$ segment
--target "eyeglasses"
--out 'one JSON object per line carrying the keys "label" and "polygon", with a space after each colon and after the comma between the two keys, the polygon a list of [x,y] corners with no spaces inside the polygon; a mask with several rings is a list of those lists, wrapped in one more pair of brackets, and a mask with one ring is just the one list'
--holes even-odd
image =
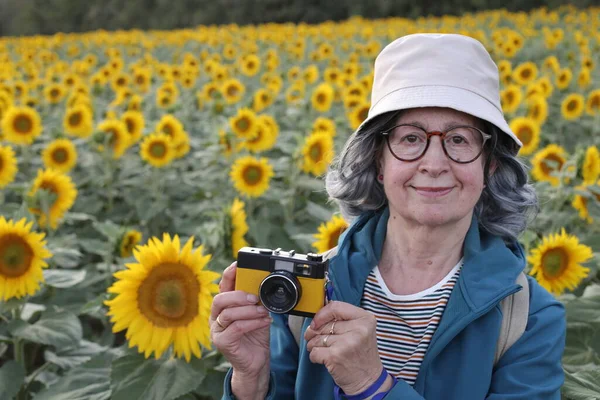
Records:
{"label": "eyeglasses", "polygon": [[465,164],[473,162],[481,155],[486,141],[490,139],[492,136],[483,132],[479,129],[471,126],[456,126],[445,132],[436,131],[428,132],[421,127],[409,124],[399,124],[382,133],[385,137],[390,151],[394,157],[401,161],[409,162],[418,160],[424,156],[430,144],[430,140],[432,136],[440,136],[443,150],[447,157],[456,163]]}

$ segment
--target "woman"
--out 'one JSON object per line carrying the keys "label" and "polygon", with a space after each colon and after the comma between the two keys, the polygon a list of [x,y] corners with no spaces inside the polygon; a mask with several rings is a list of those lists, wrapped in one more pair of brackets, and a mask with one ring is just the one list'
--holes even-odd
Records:
{"label": "woman", "polygon": [[288,315],[272,315],[273,322],[255,297],[234,290],[235,262],[224,272],[219,295],[215,297],[211,315],[212,340],[233,366],[225,381],[225,398],[248,399],[330,398],[375,399],[559,399],[563,376],[561,362],[566,330],[564,308],[529,276],[529,308],[525,332],[495,364],[494,357],[502,321],[500,301],[523,287],[514,283],[527,262],[516,237],[525,229],[528,217],[538,209],[536,195],[527,181],[527,171],[515,155],[522,144],[508,126],[501,111],[497,67],[481,43],[467,36],[444,34],[414,34],[397,39],[383,50],[375,62],[372,104],[368,117],[350,139],[326,178],[327,191],[352,223],[340,238],[337,255],[330,260],[330,274],[334,289],[333,300],[303,324],[303,338],[298,347],[288,326]]}

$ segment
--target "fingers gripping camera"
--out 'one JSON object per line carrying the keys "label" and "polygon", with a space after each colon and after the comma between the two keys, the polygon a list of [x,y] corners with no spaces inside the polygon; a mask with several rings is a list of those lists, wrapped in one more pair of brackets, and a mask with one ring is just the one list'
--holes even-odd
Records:
{"label": "fingers gripping camera", "polygon": [[287,252],[278,249],[274,250],[262,248],[245,247],[239,250],[238,255],[235,289],[257,295],[265,308],[274,313],[281,314],[288,314],[313,317],[316,312],[324,306],[326,297],[326,288],[329,260],[323,261],[322,255],[310,253],[305,254],[296,254],[294,250]]}

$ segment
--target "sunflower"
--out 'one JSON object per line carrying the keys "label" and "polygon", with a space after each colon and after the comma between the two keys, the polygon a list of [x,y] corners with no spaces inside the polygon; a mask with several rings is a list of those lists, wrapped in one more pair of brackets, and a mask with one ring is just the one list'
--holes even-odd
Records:
{"label": "sunflower", "polygon": [[577,82],[579,87],[583,89],[587,88],[590,84],[591,83],[590,70],[587,68],[583,67],[579,72]]}
{"label": "sunflower", "polygon": [[314,109],[320,112],[327,112],[331,107],[334,97],[334,90],[332,86],[327,83],[320,83],[314,90],[312,94],[311,99],[312,105]]}
{"label": "sunflower", "polygon": [[48,266],[45,259],[52,257],[52,253],[47,248],[43,233],[36,233],[31,231],[33,222],[26,223],[25,217],[16,223],[12,220],[6,220],[4,216],[0,216],[0,301],[7,301],[13,297],[20,298],[26,295],[34,295],[44,280],[42,269]]}
{"label": "sunflower", "polygon": [[512,113],[516,111],[521,103],[523,96],[520,86],[516,85],[509,85],[508,87],[500,92],[502,108],[504,112],[508,113]]}
{"label": "sunflower", "polygon": [[237,260],[237,252],[243,247],[248,246],[248,242],[244,239],[244,235],[247,233],[249,228],[246,221],[247,216],[244,208],[245,204],[236,197],[233,202],[229,211],[229,215],[231,220],[232,231],[231,236],[231,242],[233,258]]}
{"label": "sunflower", "polygon": [[167,92],[159,92],[161,93],[157,93],[156,99],[156,103],[157,107],[162,108],[167,108],[173,105],[177,99],[175,95],[170,94]]}
{"label": "sunflower", "polygon": [[335,122],[331,119],[326,118],[322,117],[319,117],[314,121],[313,126],[313,131],[321,131],[329,133],[332,137],[336,137],[336,127]]}
{"label": "sunflower", "polygon": [[229,134],[228,134],[224,131],[226,130],[220,129],[218,133],[219,137],[219,143],[223,150],[224,155],[227,157],[231,155],[234,150],[233,144],[232,143],[233,135]]}
{"label": "sunflower", "polygon": [[317,252],[322,253],[336,246],[340,235],[348,228],[348,224],[342,217],[335,215],[327,222],[321,224],[318,228],[318,233],[313,236],[318,240],[311,244],[317,249]]}
{"label": "sunflower", "polygon": [[230,126],[232,130],[238,138],[245,139],[249,139],[254,137],[257,133],[257,118],[255,113],[251,110],[247,108],[243,108],[238,110],[237,114],[229,119]]}
{"label": "sunflower", "polygon": [[520,155],[528,155],[534,152],[538,148],[540,140],[540,126],[535,120],[525,117],[517,117],[510,121],[510,128],[517,136],[523,145],[519,152]]}
{"label": "sunflower", "polygon": [[175,150],[173,146],[174,145],[172,140],[166,133],[155,133],[144,137],[140,147],[140,154],[141,158],[153,166],[159,168],[170,164],[175,155]]}
{"label": "sunflower", "polygon": [[574,120],[580,117],[584,110],[585,99],[581,94],[577,93],[572,93],[564,98],[561,104],[561,114],[565,120]]}
{"label": "sunflower", "polygon": [[184,127],[182,123],[174,116],[170,114],[166,114],[160,119],[155,128],[155,132],[159,133],[163,133],[169,136],[175,143],[180,141],[184,131]]}
{"label": "sunflower", "polygon": [[192,354],[200,359],[202,353],[199,344],[206,348],[210,348],[209,330],[207,323],[214,294],[218,293],[218,285],[212,282],[219,278],[219,274],[205,269],[212,255],[203,255],[203,246],[193,250],[193,238],[189,239],[182,248],[177,234],[173,239],[165,232],[162,241],[154,237],[145,245],[137,247],[133,252],[136,262],[126,264],[126,269],[115,273],[116,282],[107,290],[117,296],[105,302],[109,309],[107,313],[115,325],[112,329],[114,333],[127,329],[126,337],[129,341],[129,347],[137,346],[139,352],[147,358],[153,353],[157,360],[172,345],[176,356],[190,361]]}
{"label": "sunflower", "polygon": [[363,102],[352,109],[348,114],[348,118],[350,123],[350,127],[355,131],[366,118],[367,118],[370,107],[370,103],[363,100]]}
{"label": "sunflower", "polygon": [[145,124],[143,113],[136,111],[127,111],[121,115],[121,120],[125,125],[130,136],[130,144],[136,143],[142,136],[143,131]]}
{"label": "sunflower", "polygon": [[586,113],[589,115],[598,115],[600,112],[600,89],[598,89],[591,91],[588,95],[588,97],[586,103]]}
{"label": "sunflower", "polygon": [[251,77],[257,74],[260,68],[261,63],[259,57],[253,54],[251,54],[244,57],[243,58],[240,63],[240,71],[243,75]]}
{"label": "sunflower", "polygon": [[535,80],[537,76],[538,72],[537,67],[535,63],[528,61],[530,62],[525,62],[519,65],[513,70],[512,75],[513,80],[521,85],[525,85]]}
{"label": "sunflower", "polygon": [[52,168],[64,173],[68,172],[75,166],[77,159],[77,153],[75,145],[69,139],[56,139],[48,144],[42,152],[42,159],[46,168]]}
{"label": "sunflower", "polygon": [[576,194],[572,202],[572,206],[577,210],[578,210],[580,218],[584,220],[589,224],[593,224],[593,219],[590,215],[588,209],[588,200],[593,197],[598,202],[600,202],[600,194],[594,192],[589,190],[589,186],[594,184],[587,184],[583,183],[585,184],[576,187],[577,190],[587,192],[589,196],[587,196],[580,194]]}
{"label": "sunflower", "polygon": [[314,64],[310,64],[303,72],[303,77],[309,84],[313,84],[314,83],[318,80],[319,76],[319,71],[318,67]]}
{"label": "sunflower", "polygon": [[223,97],[228,104],[234,104],[240,101],[244,95],[246,90],[244,85],[238,80],[234,78],[231,78],[224,81],[220,88]]}
{"label": "sunflower", "polygon": [[66,93],[66,89],[63,85],[59,84],[50,84],[44,88],[44,96],[46,100],[49,104],[57,104],[62,100]]}
{"label": "sunflower", "polygon": [[286,90],[285,94],[286,102],[291,105],[295,105],[299,103],[304,97],[305,93],[305,87],[300,84],[294,83]]}
{"label": "sunflower", "polygon": [[580,244],[578,238],[572,235],[567,235],[563,227],[560,234],[552,234],[543,238],[542,243],[536,248],[532,250],[527,262],[532,263],[532,268],[530,272],[543,287],[555,295],[559,295],[568,289],[571,290],[575,289],[579,284],[589,273],[589,269],[580,265],[592,258],[593,253],[591,248],[585,245]]}
{"label": "sunflower", "polygon": [[584,184],[593,184],[600,176],[600,154],[596,146],[589,146],[586,151],[582,169],[582,173]]}
{"label": "sunflower", "polygon": [[89,137],[93,131],[93,116],[90,108],[82,104],[79,104],[69,107],[66,112],[63,121],[63,127],[66,133],[84,138]]}
{"label": "sunflower", "polygon": [[269,188],[270,180],[274,173],[272,167],[266,158],[257,158],[250,156],[246,156],[236,160],[231,169],[230,173],[230,177],[233,182],[236,189],[242,194],[249,197],[260,197]]}
{"label": "sunflower", "polygon": [[190,140],[189,135],[184,130],[178,139],[178,141],[173,143],[175,153],[174,158],[178,159],[183,157],[188,154],[191,148],[190,145]]}
{"label": "sunflower", "polygon": [[142,233],[136,230],[127,230],[123,235],[121,239],[119,247],[119,251],[120,257],[125,258],[131,257],[133,253],[133,249],[141,242],[142,238]]}
{"label": "sunflower", "polygon": [[[64,215],[73,205],[77,196],[77,190],[70,177],[56,170],[50,169],[39,170],[36,178],[29,193],[29,196],[33,204],[29,211],[38,216],[38,222],[41,227],[45,227],[48,225],[53,229],[57,228],[60,221]],[[48,205],[48,216],[40,207],[37,195],[40,190],[44,190],[48,192],[52,195],[52,203]]]}
{"label": "sunflower", "polygon": [[554,144],[550,144],[543,149],[537,152],[532,159],[532,166],[533,164],[532,174],[535,179],[539,181],[548,181],[554,186],[558,186],[560,182],[558,177],[554,176],[552,174],[561,170],[566,161],[566,153],[563,147]]}
{"label": "sunflower", "polygon": [[256,135],[252,138],[250,138],[240,143],[240,148],[245,148],[251,152],[256,153],[264,151],[269,150],[275,145],[277,137],[277,132],[275,132],[270,124],[260,117],[257,117],[257,126]]}
{"label": "sunflower", "polygon": [[5,140],[11,143],[18,144],[23,144],[30,145],[42,132],[42,126],[41,119],[37,111],[29,107],[11,107],[3,116],[0,124]]}
{"label": "sunflower", "polygon": [[532,95],[527,101],[528,106],[527,109],[527,117],[531,118],[540,124],[540,126],[544,124],[548,116],[548,104],[546,100],[543,96],[539,95]]}
{"label": "sunflower", "polygon": [[327,169],[333,158],[334,153],[333,144],[333,140],[330,134],[326,132],[318,131],[308,136],[302,149],[303,159],[302,170],[307,173],[311,173],[316,176],[322,175]]}
{"label": "sunflower", "polygon": [[568,88],[572,78],[572,71],[568,68],[562,68],[558,73],[556,77],[556,87],[561,90]]}
{"label": "sunflower", "polygon": [[124,122],[116,119],[108,119],[98,125],[98,130],[109,136],[107,139],[108,145],[111,149],[113,154],[113,158],[116,159],[120,158],[126,151],[130,144],[130,136],[127,130],[127,127]]}
{"label": "sunflower", "polygon": [[253,103],[252,107],[255,112],[260,112],[262,111],[273,103],[274,97],[272,93],[269,89],[261,88],[254,93],[253,99]]}
{"label": "sunflower", "polygon": [[14,181],[17,171],[17,159],[14,150],[8,146],[4,146],[0,145],[0,189],[3,188],[9,184]]}

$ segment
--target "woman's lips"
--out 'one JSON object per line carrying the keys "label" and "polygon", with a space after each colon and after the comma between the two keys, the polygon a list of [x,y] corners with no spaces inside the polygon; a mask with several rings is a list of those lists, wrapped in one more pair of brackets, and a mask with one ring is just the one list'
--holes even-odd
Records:
{"label": "woman's lips", "polygon": [[423,196],[428,197],[441,197],[446,195],[452,191],[453,187],[413,187],[417,193]]}

